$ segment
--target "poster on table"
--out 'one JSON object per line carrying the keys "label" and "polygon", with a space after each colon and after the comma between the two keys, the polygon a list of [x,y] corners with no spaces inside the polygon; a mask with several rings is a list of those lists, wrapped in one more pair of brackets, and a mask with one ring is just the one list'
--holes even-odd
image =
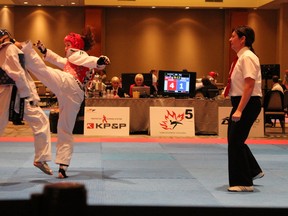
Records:
{"label": "poster on table", "polygon": [[[233,107],[218,107],[218,136],[221,137],[227,137],[228,120],[229,118],[230,112],[232,108]],[[257,137],[264,137],[264,120],[263,107],[258,117],[254,123],[250,131],[249,136],[250,137],[256,138]]]}
{"label": "poster on table", "polygon": [[130,107],[85,107],[84,122],[84,135],[99,136],[129,136],[130,120]]}
{"label": "poster on table", "polygon": [[195,120],[194,107],[150,107],[150,136],[171,137],[195,137]]}

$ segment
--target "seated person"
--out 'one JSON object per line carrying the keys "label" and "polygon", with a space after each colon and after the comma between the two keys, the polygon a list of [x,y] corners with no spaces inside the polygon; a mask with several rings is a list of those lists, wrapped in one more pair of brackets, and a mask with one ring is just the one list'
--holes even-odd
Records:
{"label": "seated person", "polygon": [[[264,97],[264,105],[263,103],[264,110],[266,110],[268,103],[267,105],[270,95],[270,93],[273,91],[277,91],[281,92],[281,95],[282,93],[284,98],[284,90],[279,81],[279,77],[276,75],[275,74],[272,78],[273,85],[271,90],[266,93]],[[268,127],[272,127],[273,125],[271,117],[269,115],[265,115],[265,126]]]}
{"label": "seated person", "polygon": [[107,91],[109,89],[114,96],[114,98],[126,97],[125,96],[124,91],[120,86],[120,80],[119,78],[115,76],[116,77],[112,77],[111,82],[111,87],[107,87]]}
{"label": "seated person", "polygon": [[[203,87],[200,88],[196,90],[196,94],[197,96],[200,92],[203,96],[203,97],[208,98],[213,98],[213,96],[209,94],[209,90],[212,89],[216,90],[217,91],[218,89],[216,85],[215,86],[207,76],[206,78],[202,78],[202,81]],[[215,94],[214,98],[216,96]]]}
{"label": "seated person", "polygon": [[209,78],[209,80],[213,83],[211,84],[216,84],[217,82],[216,78],[218,77],[218,73],[213,71],[210,71],[208,74],[207,78]]}
{"label": "seated person", "polygon": [[[144,85],[144,78],[143,74],[136,74],[134,80],[135,83],[130,85],[129,93],[130,97],[133,97],[133,87],[137,86],[141,87],[140,86],[148,87],[150,86]],[[151,93],[152,95],[155,91],[155,88],[152,87],[154,86],[150,87],[150,93],[149,95],[140,95],[140,97],[145,97],[150,96]]]}
{"label": "seated person", "polygon": [[274,75],[272,78],[273,85],[271,90],[273,91],[277,90],[282,92],[283,94],[284,92],[284,90],[280,83],[279,78],[277,75]]}

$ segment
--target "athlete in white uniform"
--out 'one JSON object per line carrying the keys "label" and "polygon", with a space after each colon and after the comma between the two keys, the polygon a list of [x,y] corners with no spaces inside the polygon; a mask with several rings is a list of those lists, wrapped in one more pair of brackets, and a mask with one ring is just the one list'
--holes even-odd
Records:
{"label": "athlete in white uniform", "polygon": [[[33,80],[28,72],[20,65],[20,57],[24,53],[20,50],[12,43],[13,41],[8,31],[4,29],[0,29],[0,65],[3,71],[14,81],[17,88],[17,91],[14,109],[16,113],[19,113],[19,104],[20,98],[24,98],[24,112],[23,117],[33,131],[35,152],[34,161],[34,165],[40,169],[45,173],[52,176],[52,171],[46,162],[51,160],[51,144],[49,118],[37,104],[40,100],[36,90],[36,87]],[[7,85],[2,83],[0,86],[0,134],[3,134],[9,120],[9,110],[13,86],[14,85]]]}
{"label": "athlete in white uniform", "polygon": [[85,47],[89,48],[90,50],[91,46],[87,46],[85,38],[88,38],[75,33],[71,33],[64,38],[66,57],[64,58],[50,50],[45,48],[39,40],[36,47],[44,54],[44,60],[50,62],[63,70],[56,69],[46,66],[44,62],[33,48],[31,42],[26,43],[22,43],[22,50],[25,55],[27,69],[30,71],[45,85],[56,95],[59,105],[59,116],[57,128],[58,139],[57,144],[56,159],[55,161],[59,166],[58,178],[67,178],[66,172],[71,160],[73,149],[73,130],[78,112],[84,99],[84,83],[87,75],[90,76],[89,70],[93,69],[102,70],[110,63],[109,57],[103,56],[98,57],[90,56],[84,51]]}

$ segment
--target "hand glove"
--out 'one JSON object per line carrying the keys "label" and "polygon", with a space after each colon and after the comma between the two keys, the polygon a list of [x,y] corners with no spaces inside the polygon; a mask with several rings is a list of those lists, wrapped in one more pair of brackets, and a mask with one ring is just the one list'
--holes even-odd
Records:
{"label": "hand glove", "polygon": [[15,44],[16,40],[12,38],[10,38],[10,42],[14,44]]}
{"label": "hand glove", "polygon": [[108,57],[106,56],[102,56],[104,55],[100,56],[98,60],[97,59],[97,64],[100,65],[109,65],[110,63],[110,61]]}
{"label": "hand glove", "polygon": [[41,53],[45,55],[47,52],[47,50],[43,43],[39,40],[38,40],[36,44],[34,44],[40,51]]}

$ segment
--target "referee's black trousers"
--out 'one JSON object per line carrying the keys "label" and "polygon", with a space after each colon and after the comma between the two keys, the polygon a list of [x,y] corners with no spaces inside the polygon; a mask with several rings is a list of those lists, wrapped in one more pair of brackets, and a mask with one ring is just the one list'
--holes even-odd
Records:
{"label": "referee's black trousers", "polygon": [[245,142],[248,137],[251,128],[254,122],[257,118],[261,110],[261,97],[251,97],[245,108],[242,113],[241,119],[236,122],[231,121],[232,114],[235,112],[241,99],[240,95],[239,97],[231,97],[232,109],[230,115],[228,126],[228,135],[227,133],[228,141],[228,160],[229,182],[229,186],[252,186],[253,184],[252,178],[257,175],[262,171],[260,167],[248,146]]}

